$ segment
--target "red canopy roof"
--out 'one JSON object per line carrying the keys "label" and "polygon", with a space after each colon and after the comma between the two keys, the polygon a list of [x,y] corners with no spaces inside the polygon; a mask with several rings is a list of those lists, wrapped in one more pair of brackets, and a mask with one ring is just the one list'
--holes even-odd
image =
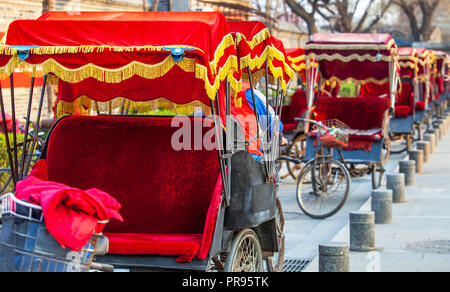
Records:
{"label": "red canopy roof", "polygon": [[314,34],[311,41],[307,42],[306,47],[306,51],[307,61],[314,59],[319,62],[319,67],[323,78],[340,82],[350,80],[356,80],[362,83],[373,83],[381,85],[389,81],[389,62],[398,62],[397,47],[392,37],[387,34]]}
{"label": "red canopy roof", "polygon": [[305,73],[306,68],[305,55],[305,49],[303,48],[293,48],[291,49],[287,49],[286,51],[288,63],[291,68],[295,71],[299,72],[304,80],[305,80],[306,72]]}
{"label": "red canopy roof", "polygon": [[[213,12],[48,12],[36,20],[17,20],[12,22],[7,33],[6,46],[37,46],[30,49],[25,63],[29,65],[42,65],[44,72],[54,74],[62,82],[74,84],[102,82],[112,84],[119,84],[126,81],[135,85],[146,80],[161,80],[160,87],[166,90],[148,91],[143,99],[150,100],[163,97],[178,104],[184,104],[196,100],[209,105],[209,98],[214,99],[222,81],[237,69],[237,62],[233,39],[226,20],[222,14]],[[184,50],[184,58],[178,62],[170,55],[175,48]],[[186,92],[184,88],[195,88],[194,92]],[[95,99],[95,94],[88,94],[91,98]]]}
{"label": "red canopy roof", "polygon": [[401,73],[401,77],[413,77],[418,72],[414,71],[418,68],[418,61],[417,52],[415,48],[409,47],[400,47],[402,48],[398,48],[399,60],[399,64]]}
{"label": "red canopy roof", "polygon": [[[294,77],[293,71],[287,64],[287,59],[284,47],[282,42],[271,35],[264,23],[257,21],[230,21],[229,26],[235,40],[241,73],[248,79],[248,66],[252,72],[252,76],[255,81],[265,73],[265,62],[267,61],[269,71],[268,74],[272,77],[277,78],[281,78],[282,84],[282,88],[286,91],[286,86],[290,79]],[[238,80],[242,77],[238,74],[234,76]]]}

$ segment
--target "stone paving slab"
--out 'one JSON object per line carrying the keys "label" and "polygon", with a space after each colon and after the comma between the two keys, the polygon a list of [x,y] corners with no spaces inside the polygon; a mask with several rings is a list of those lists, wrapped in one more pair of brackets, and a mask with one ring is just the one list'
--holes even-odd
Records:
{"label": "stone paving slab", "polygon": [[[313,260],[317,255],[317,245],[322,242],[331,241],[336,234],[343,228],[348,221],[348,214],[352,211],[359,210],[361,206],[365,204],[370,197],[371,185],[371,178],[369,174],[368,176],[351,180],[351,190],[347,202],[339,212],[333,216],[325,219],[319,220],[313,219],[303,214],[298,205],[296,198],[296,184],[294,180],[290,178],[284,179],[281,183],[279,194],[282,205],[285,218],[285,228],[286,236],[285,259],[294,259]],[[397,162],[405,158],[405,153],[401,155],[393,155],[385,167],[388,172],[393,172],[399,167]],[[284,172],[288,171],[284,168]]]}
{"label": "stone paving slab", "polygon": [[[350,252],[350,272],[374,271],[391,272],[450,272],[450,134],[440,141],[435,154],[431,155],[430,162],[425,164],[425,173],[416,175],[416,186],[407,187],[405,193],[406,203],[394,204],[393,209],[393,224],[375,225],[375,245],[378,250],[370,253]],[[347,223],[331,241],[345,242],[349,243],[349,227]],[[434,250],[429,243],[434,241],[446,241],[445,250]],[[316,257],[305,271],[314,272],[318,271],[318,260]],[[370,198],[360,209],[365,210],[370,210]],[[421,246],[413,250],[407,247]]]}

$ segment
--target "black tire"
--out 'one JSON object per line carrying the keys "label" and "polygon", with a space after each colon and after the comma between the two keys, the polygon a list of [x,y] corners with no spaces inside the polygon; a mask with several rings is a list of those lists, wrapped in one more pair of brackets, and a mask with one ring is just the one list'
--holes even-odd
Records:
{"label": "black tire", "polygon": [[[243,229],[233,238],[231,249],[227,256],[224,269],[224,272],[263,272],[264,270],[263,265],[262,252],[258,237],[254,231],[250,229]],[[249,246],[252,252],[253,253],[244,253],[247,251]]]}
{"label": "black tire", "polygon": [[[315,219],[323,219],[332,216],[340,210],[347,200],[350,190],[350,175],[347,169],[341,162],[334,159],[326,159],[315,162],[313,161],[306,165],[297,182],[297,189],[296,193],[297,201],[301,210],[308,216]],[[314,208],[320,199],[320,208],[325,201],[328,204],[333,201],[337,203],[331,204],[331,208],[318,210]],[[325,176],[321,168],[325,169],[327,173]],[[341,194],[337,195],[336,193],[339,187]],[[335,179],[339,179],[338,183]]]}
{"label": "black tire", "polygon": [[[299,134],[301,135],[297,135],[294,139],[289,145],[285,154],[289,157],[295,158],[301,160],[304,158],[306,150],[306,135],[304,134]],[[296,180],[300,174],[302,169],[302,164],[298,164],[291,162],[287,161],[287,167],[288,171],[292,178]]]}
{"label": "black tire", "polygon": [[277,228],[277,238],[279,246],[279,251],[274,254],[274,256],[269,256],[264,258],[266,264],[266,268],[268,272],[282,272],[284,263],[285,243],[284,225],[285,225],[282,207],[281,202],[277,196],[276,202],[277,206],[276,220]]}

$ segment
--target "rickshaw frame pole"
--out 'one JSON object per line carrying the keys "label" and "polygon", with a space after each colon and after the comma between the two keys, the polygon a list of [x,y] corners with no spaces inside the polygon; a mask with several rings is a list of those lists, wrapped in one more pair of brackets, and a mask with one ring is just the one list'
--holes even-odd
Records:
{"label": "rickshaw frame pole", "polygon": [[11,151],[11,147],[9,139],[8,131],[7,127],[5,110],[3,96],[2,92],[1,83],[0,84],[0,104],[1,112],[3,123],[3,127],[5,138],[5,139],[7,150],[8,157],[10,164],[11,173],[13,181],[14,187],[15,188],[16,183],[17,179],[15,175],[13,159]]}
{"label": "rickshaw frame pole", "polygon": [[[257,139],[260,143],[261,145],[260,133],[259,128],[260,124],[258,111],[257,109],[255,96],[252,78],[252,75],[251,70],[249,65],[247,68],[248,70],[249,80],[252,98],[253,105],[256,119],[257,127]],[[269,172],[267,164],[266,159],[264,159],[264,150],[262,147],[262,162],[263,162],[266,173],[266,177],[268,180],[269,176]],[[266,79],[266,87],[268,82]]]}
{"label": "rickshaw frame pole", "polygon": [[24,143],[22,152],[22,156],[21,163],[22,161],[20,176],[21,180],[24,176],[25,160],[26,160],[27,154],[28,136],[29,132],[30,118],[32,105],[34,86],[35,79],[34,75],[31,79],[30,90],[28,104],[26,120],[26,124],[24,136]]}
{"label": "rickshaw frame pole", "polygon": [[14,85],[14,76],[13,71],[10,76],[10,94],[11,104],[12,126],[14,150],[14,166],[16,179],[16,183],[19,175],[18,162],[17,140],[16,121],[15,106]]}
{"label": "rickshaw frame pole", "polygon": [[[233,135],[232,133],[233,129],[231,125],[231,85],[228,80],[228,77],[226,77],[226,116],[226,138],[225,136],[226,142],[225,140],[226,146],[226,152],[228,155],[226,159],[226,163],[227,167],[226,170],[227,178],[227,186],[229,189],[229,193],[231,192],[230,188],[228,185],[231,181],[231,159],[232,149],[231,140]],[[227,199],[227,204],[228,202],[228,197]]]}
{"label": "rickshaw frame pole", "polygon": [[[266,87],[266,123],[267,129],[269,126],[269,103],[268,86],[268,63],[266,59],[265,64],[265,69]],[[270,131],[268,131],[267,134],[267,143],[269,143],[270,139],[269,140]],[[277,93],[278,95],[278,90]],[[277,97],[276,98],[277,100]]]}
{"label": "rickshaw frame pole", "polygon": [[38,132],[41,114],[43,102],[44,97],[47,83],[47,75],[45,75],[43,81],[43,83],[41,93],[38,110],[38,113],[35,126],[35,131],[33,139],[32,147],[30,149],[30,155],[26,166],[25,173],[29,173],[28,172],[30,165],[32,156],[37,142]]}
{"label": "rickshaw frame pole", "polygon": [[[217,116],[216,112],[216,108],[213,100],[210,101],[211,105],[211,108],[214,122],[214,126],[216,137],[216,142],[218,149],[217,149],[219,165],[220,165],[221,177],[222,183],[224,187],[226,199],[226,205],[229,206],[231,198],[230,193],[226,179],[226,174],[224,165],[223,161],[222,148],[221,143],[222,139],[220,139],[220,117]],[[218,103],[219,95],[220,94],[216,93],[216,103]]]}

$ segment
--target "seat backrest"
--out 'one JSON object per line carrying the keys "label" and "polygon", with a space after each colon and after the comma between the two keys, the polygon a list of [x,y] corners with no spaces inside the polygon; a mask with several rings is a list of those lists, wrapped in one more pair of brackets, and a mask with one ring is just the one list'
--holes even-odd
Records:
{"label": "seat backrest", "polygon": [[332,97],[318,98],[316,106],[317,119],[321,121],[333,119],[337,119],[349,126],[352,129],[367,130],[377,128],[382,128],[385,113],[389,108],[389,99],[377,97],[341,98]]}
{"label": "seat backrest", "polygon": [[307,100],[305,92],[301,90],[299,90],[295,92],[291,98],[291,102],[289,108],[288,115],[286,121],[289,123],[297,123],[296,119],[294,118],[299,117],[302,112],[307,109]]}
{"label": "seat backrest", "polygon": [[[51,132],[46,155],[50,180],[60,182],[70,186],[85,189],[95,187],[107,192],[118,200],[122,205],[121,213],[124,218],[124,223],[112,222],[107,225],[105,232],[130,233],[174,233],[183,234],[202,233],[206,215],[219,174],[218,156],[216,150],[175,150],[172,146],[172,137],[180,128],[171,126],[171,118],[141,117],[116,117],[104,116],[94,117],[72,116],[61,119]],[[191,148],[194,141],[194,126],[186,132],[192,136],[187,145]],[[193,124],[194,118],[182,118],[185,122]],[[203,135],[213,128],[209,126],[203,129]],[[203,123],[204,119],[195,117],[196,122]]]}
{"label": "seat backrest", "polygon": [[396,101],[396,105],[401,106],[408,106],[413,107],[414,99],[414,90],[412,84],[408,82],[404,82],[403,84],[402,82],[402,89]]}

